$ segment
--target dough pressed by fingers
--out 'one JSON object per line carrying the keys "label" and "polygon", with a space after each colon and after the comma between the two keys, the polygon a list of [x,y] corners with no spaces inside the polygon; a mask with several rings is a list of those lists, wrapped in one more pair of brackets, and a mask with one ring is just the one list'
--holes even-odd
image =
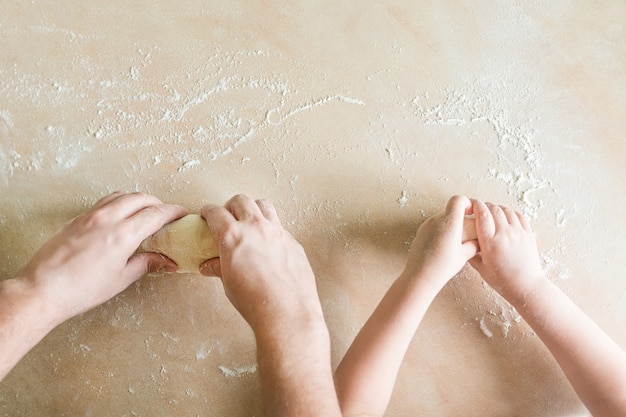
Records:
{"label": "dough pressed by fingers", "polygon": [[206,222],[199,214],[190,214],[166,225],[154,234],[143,241],[137,252],[156,252],[165,255],[176,263],[178,267],[177,273],[198,273],[200,264],[205,261],[219,256],[217,244]]}

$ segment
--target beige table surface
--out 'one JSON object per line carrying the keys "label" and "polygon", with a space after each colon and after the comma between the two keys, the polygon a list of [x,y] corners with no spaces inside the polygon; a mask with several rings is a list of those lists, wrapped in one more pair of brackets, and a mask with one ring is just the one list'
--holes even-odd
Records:
{"label": "beige table surface", "polygon": [[[424,218],[441,210],[449,196],[459,193],[512,206],[532,218],[546,271],[551,279],[622,345],[626,347],[626,259],[624,255],[626,232],[626,124],[626,4],[622,1],[434,1],[330,1],[284,2],[216,0],[78,2],[5,0],[0,15],[0,274],[10,278],[54,231],[105,194],[117,190],[148,192],[196,211],[206,202],[221,203],[240,192],[273,200],[286,227],[303,243],[314,268],[333,343],[333,365],[337,364],[363,322],[403,266],[414,231]],[[0,384],[1,416],[260,416],[260,403],[252,333],[227,300],[219,281],[192,275],[146,277],[110,302],[53,330]],[[519,316],[468,268],[446,286],[428,313],[404,361],[388,416],[580,416],[586,413],[552,358]]]}

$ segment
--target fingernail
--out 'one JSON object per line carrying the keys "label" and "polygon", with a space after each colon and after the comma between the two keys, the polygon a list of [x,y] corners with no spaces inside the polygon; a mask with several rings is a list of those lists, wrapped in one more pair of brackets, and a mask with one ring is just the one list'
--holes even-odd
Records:
{"label": "fingernail", "polygon": [[202,264],[199,269],[200,273],[205,276],[208,276],[213,275],[213,270],[207,265],[206,264]]}
{"label": "fingernail", "polygon": [[170,263],[166,263],[168,264],[165,264],[160,267],[157,272],[173,273],[177,271],[177,269],[178,269],[176,265]]}

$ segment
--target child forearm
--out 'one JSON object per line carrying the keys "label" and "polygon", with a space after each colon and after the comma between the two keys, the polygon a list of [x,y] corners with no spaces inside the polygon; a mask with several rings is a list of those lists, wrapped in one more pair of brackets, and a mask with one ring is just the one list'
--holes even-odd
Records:
{"label": "child forearm", "polygon": [[626,415],[626,353],[557,287],[547,279],[543,279],[537,289],[523,297],[511,298],[511,302],[518,311],[540,338],[557,361],[580,398],[594,417],[604,417]]}
{"label": "child forearm", "polygon": [[397,374],[406,351],[426,311],[441,288],[425,280],[401,276],[395,281],[370,318],[363,327],[338,367],[335,374],[335,382],[340,405],[344,416],[382,416],[387,408],[393,389]]}

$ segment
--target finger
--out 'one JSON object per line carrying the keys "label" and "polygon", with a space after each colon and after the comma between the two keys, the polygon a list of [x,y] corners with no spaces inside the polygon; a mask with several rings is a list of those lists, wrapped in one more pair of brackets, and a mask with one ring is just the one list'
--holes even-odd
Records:
{"label": "finger", "polygon": [[127,226],[137,239],[137,245],[149,236],[155,233],[165,225],[188,214],[188,210],[180,205],[168,204],[159,204],[144,208],[125,221]]}
{"label": "finger", "polygon": [[101,198],[96,203],[79,215],[72,220],[83,218],[100,209],[106,205],[119,198],[125,194],[119,190],[115,192]]}
{"label": "finger", "polygon": [[112,201],[120,197],[125,194],[126,193],[124,193],[120,191],[116,191],[98,200],[90,209],[95,210],[108,204]]}
{"label": "finger", "polygon": [[199,268],[201,274],[205,276],[222,277],[220,258],[215,258],[206,261],[201,264]]}
{"label": "finger", "polygon": [[207,222],[207,224],[212,234],[218,243],[224,241],[224,234],[226,230],[237,222],[232,213],[222,206],[210,205],[206,205],[201,210],[201,215]]}
{"label": "finger", "polygon": [[280,220],[274,207],[272,203],[267,200],[261,199],[256,201],[256,203],[264,217],[271,222],[279,223],[280,225]]}
{"label": "finger", "polygon": [[492,238],[495,233],[495,224],[493,216],[487,205],[481,201],[477,200],[473,200],[476,229],[476,233],[479,241]]}
{"label": "finger", "polygon": [[125,194],[113,200],[101,207],[102,210],[106,210],[110,217],[116,219],[123,219],[128,218],[147,207],[151,206],[164,204],[161,200],[154,196],[142,193],[137,192],[129,194]]}
{"label": "finger", "polygon": [[524,230],[530,233],[532,233],[533,232],[532,227],[530,223],[525,216],[518,212],[514,212],[518,218],[520,224]]}
{"label": "finger", "polygon": [[466,213],[471,213],[473,209],[472,208],[472,202],[466,196],[455,195],[449,199],[446,208],[446,216],[450,219],[454,227],[462,229],[464,217]]}
{"label": "finger", "polygon": [[500,206],[509,224],[512,225],[518,226],[519,224],[519,220],[515,212],[515,211],[508,207],[502,206]]}
{"label": "finger", "polygon": [[122,285],[126,285],[120,291],[127,287],[135,281],[148,273],[161,272],[173,273],[177,271],[178,267],[174,261],[161,254],[152,252],[148,252],[146,253],[140,253],[133,256],[129,259],[126,266],[122,272]]}
{"label": "finger", "polygon": [[230,199],[225,205],[226,209],[232,213],[234,217],[238,220],[244,220],[261,216],[263,216],[259,207],[252,199],[245,195],[239,194]]}
{"label": "finger", "polygon": [[479,251],[479,244],[477,240],[470,240],[463,242],[461,246],[462,250],[462,253],[465,258],[466,262],[467,261],[471,259],[475,256],[476,256]]}
{"label": "finger", "polygon": [[494,222],[496,231],[501,228],[508,225],[508,221],[501,207],[490,203],[486,203],[493,217]]}

